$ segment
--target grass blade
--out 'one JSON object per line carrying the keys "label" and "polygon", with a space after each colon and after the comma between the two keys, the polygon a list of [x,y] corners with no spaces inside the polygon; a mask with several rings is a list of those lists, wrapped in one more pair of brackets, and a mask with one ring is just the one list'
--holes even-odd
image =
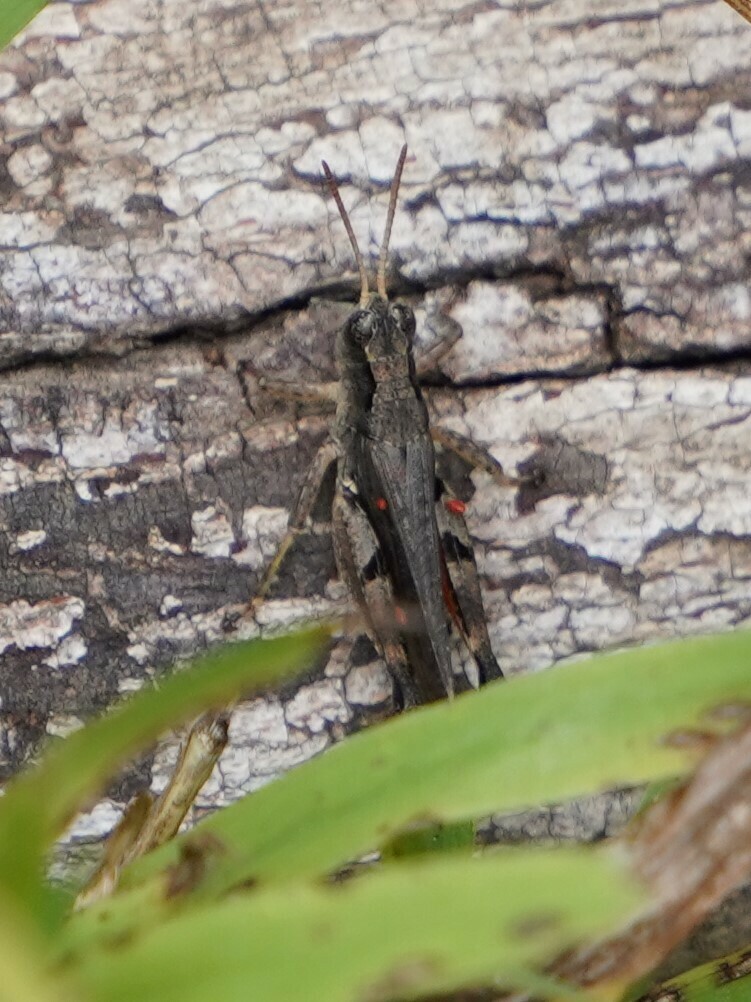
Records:
{"label": "grass blade", "polygon": [[12,39],[46,4],[46,0],[3,0],[0,10],[0,49],[4,48]]}
{"label": "grass blade", "polygon": [[273,1002],[309,1002],[312,998],[343,1002],[443,991],[496,978],[513,983],[523,982],[525,969],[551,959],[557,952],[610,927],[634,912],[639,899],[633,886],[606,855],[589,850],[513,851],[479,859],[443,858],[438,862],[397,864],[340,886],[291,885],[262,888],[185,912],[127,943],[115,936],[115,948],[85,948],[73,963],[79,977],[95,998],[112,1002],[203,1002],[208,998]]}
{"label": "grass blade", "polygon": [[[297,878],[325,873],[381,844],[408,825],[428,821],[455,821],[501,811],[510,811],[607,789],[683,775],[696,762],[690,731],[725,733],[729,721],[713,709],[751,704],[751,633],[745,631],[594,657],[535,675],[519,677],[445,703],[418,710],[354,737],[208,820],[200,829],[217,837],[229,851],[211,879],[213,893],[241,881]],[[180,839],[122,874],[124,883],[135,883],[175,860],[180,851]]]}

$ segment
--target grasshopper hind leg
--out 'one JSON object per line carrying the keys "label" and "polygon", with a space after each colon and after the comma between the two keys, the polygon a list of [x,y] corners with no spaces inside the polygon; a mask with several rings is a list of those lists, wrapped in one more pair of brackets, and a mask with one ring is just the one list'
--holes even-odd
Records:
{"label": "grasshopper hind leg", "polygon": [[464,505],[451,494],[441,480],[437,479],[436,517],[448,579],[446,591],[447,604],[452,618],[464,640],[478,667],[480,685],[504,676],[492,650],[489,636],[476,563],[471,540],[463,514]]}
{"label": "grasshopper hind leg", "polygon": [[307,474],[302,486],[285,534],[280,542],[274,557],[267,567],[258,585],[254,596],[248,608],[248,613],[253,614],[265,597],[278,574],[280,568],[288,552],[298,537],[305,531],[306,523],[311,515],[327,475],[337,458],[337,446],[331,441],[327,441],[319,449]]}

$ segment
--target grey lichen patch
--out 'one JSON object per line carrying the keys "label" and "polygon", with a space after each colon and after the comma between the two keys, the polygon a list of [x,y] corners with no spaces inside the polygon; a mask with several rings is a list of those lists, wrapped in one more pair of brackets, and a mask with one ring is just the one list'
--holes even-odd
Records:
{"label": "grey lichen patch", "polygon": [[593,841],[621,833],[644,795],[640,789],[623,791],[617,796],[606,800],[601,797],[582,798],[564,806],[553,806],[544,810],[526,811],[511,815],[499,815],[489,819],[482,826],[479,833],[480,840],[495,843],[549,842],[558,843],[571,840],[580,841],[584,839]]}
{"label": "grey lichen patch", "polygon": [[32,650],[57,649],[64,637],[69,635],[75,623],[81,620],[84,614],[85,604],[80,598],[67,595],[60,595],[49,600],[31,604],[23,599],[0,606],[0,653],[13,648],[21,650]]}
{"label": "grey lichen patch", "polygon": [[270,745],[285,746],[290,738],[283,705],[278,699],[259,699],[244,704],[233,714],[230,727],[231,738],[235,743],[265,742]]}
{"label": "grey lichen patch", "polygon": [[338,606],[324,598],[284,599],[266,601],[259,609],[256,616],[256,621],[261,628],[261,632],[277,632],[293,621],[302,622],[331,617],[344,610],[340,603]]}
{"label": "grey lichen patch", "polygon": [[[110,799],[104,799],[90,810],[79,815],[76,820],[75,827],[75,838],[95,838],[103,831],[115,826],[122,817],[122,809]],[[70,831],[66,834],[70,836],[74,833]]]}
{"label": "grey lichen patch", "polygon": [[51,654],[43,659],[42,663],[53,668],[58,668],[75,665],[83,661],[88,653],[88,646],[84,638],[79,633],[68,633],[62,640]]}
{"label": "grey lichen patch", "polygon": [[352,713],[342,694],[341,687],[334,679],[328,678],[301,688],[286,708],[285,715],[291,726],[305,726],[314,734],[323,730],[334,723],[347,724],[352,717]]}
{"label": "grey lichen patch", "polygon": [[66,737],[82,727],[83,723],[78,717],[71,715],[64,715],[60,714],[50,716],[47,721],[45,729],[48,734],[60,738]]}
{"label": "grey lichen patch", "polygon": [[439,309],[458,324],[462,335],[441,364],[442,371],[455,382],[480,382],[499,377],[548,372],[580,372],[600,370],[612,361],[606,342],[607,306],[603,296],[597,293],[568,295],[525,287],[519,283],[507,282],[473,281],[463,290],[442,290],[426,297],[425,307],[428,315]]}
{"label": "grey lichen patch", "polygon": [[20,533],[10,543],[10,552],[28,551],[42,545],[47,537],[47,532],[43,529],[31,529]]}
{"label": "grey lichen patch", "polygon": [[79,405],[71,409],[66,416],[67,429],[60,431],[60,452],[71,471],[85,470],[94,472],[125,464],[135,456],[142,454],[162,456],[166,427],[158,418],[156,401],[133,401],[133,412],[105,413],[102,400],[91,396],[81,398]]}
{"label": "grey lichen patch", "polygon": [[384,665],[378,663],[374,665],[355,666],[348,674],[346,680],[346,700],[351,705],[375,706],[386,703],[392,697],[392,684]]}
{"label": "grey lichen patch", "polygon": [[271,508],[256,505],[244,510],[242,518],[242,537],[243,545],[239,552],[234,553],[232,559],[237,563],[248,567],[252,570],[261,571],[273,557],[287,527],[289,519],[289,513],[286,509],[277,507]]}
{"label": "grey lichen patch", "polygon": [[191,516],[191,523],[193,531],[193,536],[190,547],[193,552],[210,557],[229,557],[236,540],[228,517],[228,512],[223,505],[211,505],[206,508],[193,512]]}

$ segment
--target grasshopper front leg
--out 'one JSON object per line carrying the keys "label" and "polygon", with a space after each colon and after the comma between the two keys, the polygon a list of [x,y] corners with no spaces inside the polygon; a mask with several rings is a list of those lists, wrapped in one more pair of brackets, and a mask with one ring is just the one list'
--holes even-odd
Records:
{"label": "grasshopper front leg", "polygon": [[307,474],[302,486],[286,531],[271,562],[266,569],[248,608],[248,614],[253,615],[266,596],[270,587],[277,575],[283,561],[294,542],[304,530],[320,493],[322,485],[338,456],[338,448],[335,442],[329,440],[319,449]]}
{"label": "grasshopper front leg", "polygon": [[280,380],[272,380],[264,377],[258,380],[258,388],[270,396],[295,403],[307,403],[318,404],[323,407],[335,405],[337,400],[338,386],[337,382],[329,383],[323,383],[312,386]]}
{"label": "grasshopper front leg", "polygon": [[431,425],[431,435],[434,442],[443,448],[452,452],[473,468],[488,473],[498,485],[506,487],[519,487],[535,483],[537,478],[514,476],[506,473],[502,465],[485,449],[459,433]]}

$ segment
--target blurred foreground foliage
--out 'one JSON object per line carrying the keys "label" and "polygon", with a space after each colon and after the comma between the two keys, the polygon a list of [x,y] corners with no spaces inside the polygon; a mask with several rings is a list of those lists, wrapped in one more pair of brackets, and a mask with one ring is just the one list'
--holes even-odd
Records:
{"label": "blurred foreground foliage", "polygon": [[[611,847],[479,849],[473,845],[473,821],[490,813],[509,812],[618,787],[672,781],[691,772],[697,761],[696,745],[675,736],[726,733],[733,715],[716,711],[751,701],[751,633],[741,632],[598,656],[492,685],[453,700],[417,710],[355,735],[126,868],[116,894],[82,912],[71,914],[72,893],[50,885],[44,874],[49,849],[76,811],[88,805],[122,763],[165,731],[244,692],[259,692],[312,665],[328,641],[328,630],[319,628],[280,639],[233,644],[213,653],[61,742],[34,768],[10,784],[0,803],[0,999],[167,1002],[258,998],[268,1002],[410,998],[488,984],[534,991],[536,998],[616,998],[618,989],[600,985],[596,995],[554,984],[540,973],[560,952],[611,933],[634,918],[644,897]],[[705,972],[696,972],[702,999],[731,1000],[733,985],[707,988]],[[380,848],[382,861],[333,880],[342,867]]]}

